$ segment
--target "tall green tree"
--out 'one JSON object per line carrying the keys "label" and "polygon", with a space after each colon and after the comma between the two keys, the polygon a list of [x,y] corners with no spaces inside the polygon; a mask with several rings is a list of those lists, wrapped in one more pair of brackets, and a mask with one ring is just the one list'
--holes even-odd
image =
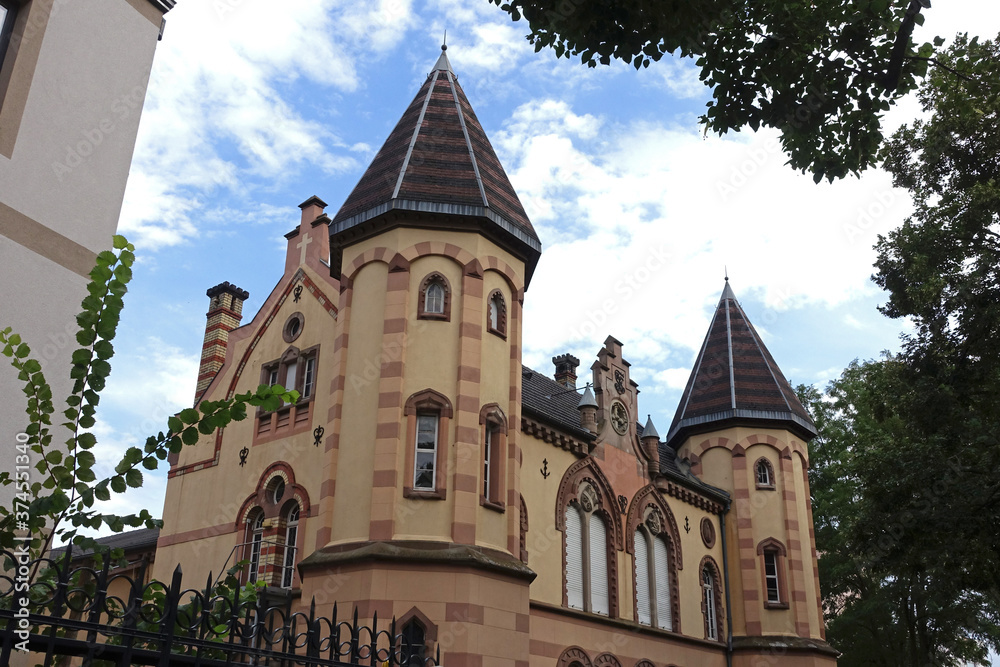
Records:
{"label": "tall green tree", "polygon": [[812,172],[817,182],[824,177],[833,180],[872,166],[883,137],[880,117],[901,96],[915,89],[933,58],[933,44],[916,45],[911,37],[914,26],[923,22],[922,8],[931,4],[925,0],[753,0],[659,0],[489,0],[516,19],[525,18],[531,31],[528,37],[537,50],[552,48],[558,56],[575,57],[590,66],[618,59],[639,68],[670,54],[694,58],[702,81],[712,87],[712,98],[701,121],[718,134],[763,126],[778,129],[792,168]]}
{"label": "tall green tree", "polygon": [[900,129],[887,144],[883,154],[895,185],[910,190],[916,211],[900,228],[879,239],[876,282],[890,294],[883,312],[891,317],[910,319],[915,331],[904,340],[902,358],[910,396],[906,417],[916,444],[905,453],[901,452],[893,471],[894,487],[886,489],[884,500],[903,512],[916,510],[922,489],[935,491],[925,524],[906,530],[907,543],[927,537],[949,547],[936,552],[938,566],[964,569],[975,574],[971,584],[996,596],[1000,590],[1000,349],[996,346],[1000,336],[1000,42],[960,36],[940,59],[960,76],[933,71],[918,96],[927,117]]}
{"label": "tall green tree", "polygon": [[895,483],[894,472],[902,457],[915,457],[922,448],[908,422],[912,391],[907,382],[907,367],[901,358],[887,358],[878,362],[852,363],[839,378],[831,383],[824,396],[813,388],[799,387],[799,395],[812,413],[820,434],[810,445],[810,477],[828,641],[843,654],[838,664],[900,666],[986,664],[988,647],[1000,647],[1000,604],[973,581],[976,573],[959,562],[943,568],[937,555],[951,547],[931,534],[913,537],[932,520],[935,489],[926,489],[911,508],[900,512],[899,506],[910,499],[907,487]]}

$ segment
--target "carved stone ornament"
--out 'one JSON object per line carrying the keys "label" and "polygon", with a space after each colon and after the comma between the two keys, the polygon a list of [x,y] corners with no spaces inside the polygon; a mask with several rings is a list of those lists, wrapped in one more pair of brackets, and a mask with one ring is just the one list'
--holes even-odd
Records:
{"label": "carved stone ornament", "polygon": [[611,424],[617,434],[622,435],[626,435],[628,428],[628,413],[625,407],[621,402],[616,400],[611,404]]}
{"label": "carved stone ornament", "polygon": [[654,536],[661,532],[663,523],[658,510],[654,508],[649,513],[646,519],[646,526]]}
{"label": "carved stone ornament", "polygon": [[597,494],[591,486],[587,485],[581,489],[579,498],[582,509],[586,512],[592,512],[597,505]]}
{"label": "carved stone ornament", "polygon": [[712,522],[708,517],[703,517],[701,521],[700,528],[701,537],[704,544],[708,549],[714,547],[716,540],[716,532]]}
{"label": "carved stone ornament", "polygon": [[627,511],[628,501],[627,497],[623,495],[618,495],[618,500],[621,510],[623,514]]}
{"label": "carved stone ornament", "polygon": [[614,386],[618,394],[625,394],[625,387],[624,385],[625,377],[624,373],[620,370],[615,370],[615,382]]}

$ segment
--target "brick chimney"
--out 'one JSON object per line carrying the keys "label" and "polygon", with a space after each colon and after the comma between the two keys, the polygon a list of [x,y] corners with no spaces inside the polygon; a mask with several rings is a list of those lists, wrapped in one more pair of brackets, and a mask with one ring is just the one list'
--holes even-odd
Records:
{"label": "brick chimney", "polygon": [[555,374],[554,378],[556,382],[565,387],[575,389],[577,377],[577,368],[580,363],[579,359],[570,354],[563,354],[552,358],[552,361],[555,365]]}
{"label": "brick chimney", "polygon": [[323,212],[327,204],[317,196],[313,196],[299,205],[302,213],[299,225],[284,236],[288,241],[285,270],[286,274],[293,273],[302,265],[309,264],[315,268],[319,268],[320,262],[329,262],[329,217]]}
{"label": "brick chimney", "polygon": [[229,333],[238,326],[241,320],[243,304],[250,294],[226,281],[207,290],[206,294],[210,300],[198,378],[195,395],[195,405],[199,400],[225,361]]}

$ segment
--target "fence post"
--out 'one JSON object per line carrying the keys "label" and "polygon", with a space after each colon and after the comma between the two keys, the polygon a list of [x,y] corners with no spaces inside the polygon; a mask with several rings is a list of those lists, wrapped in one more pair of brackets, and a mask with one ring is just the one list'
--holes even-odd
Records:
{"label": "fence post", "polygon": [[175,634],[177,613],[180,600],[182,573],[181,565],[179,563],[173,573],[170,588],[166,596],[166,607],[163,620],[160,625],[161,635],[165,635],[162,639],[160,650],[160,656],[159,667],[169,667],[172,647]]}

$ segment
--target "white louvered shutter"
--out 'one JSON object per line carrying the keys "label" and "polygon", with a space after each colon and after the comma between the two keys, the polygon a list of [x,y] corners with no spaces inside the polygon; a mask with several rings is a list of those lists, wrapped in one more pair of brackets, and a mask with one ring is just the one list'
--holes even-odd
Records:
{"label": "white louvered shutter", "polygon": [[606,527],[602,519],[595,514],[591,514],[589,520],[590,587],[591,612],[608,616],[610,609],[609,598],[607,548],[607,534]]}
{"label": "white louvered shutter", "polygon": [[638,622],[645,625],[651,625],[651,602],[649,584],[649,560],[648,547],[644,533],[638,530],[634,534],[635,548],[635,575]]}
{"label": "white louvered shutter", "polygon": [[656,595],[657,605],[657,626],[663,629],[672,630],[671,600],[668,553],[667,547],[662,538],[658,537],[653,539]]}
{"label": "white louvered shutter", "polygon": [[584,609],[582,524],[580,513],[575,507],[569,506],[565,510],[566,528],[565,534],[566,546],[566,570],[567,600],[568,606],[577,609]]}

